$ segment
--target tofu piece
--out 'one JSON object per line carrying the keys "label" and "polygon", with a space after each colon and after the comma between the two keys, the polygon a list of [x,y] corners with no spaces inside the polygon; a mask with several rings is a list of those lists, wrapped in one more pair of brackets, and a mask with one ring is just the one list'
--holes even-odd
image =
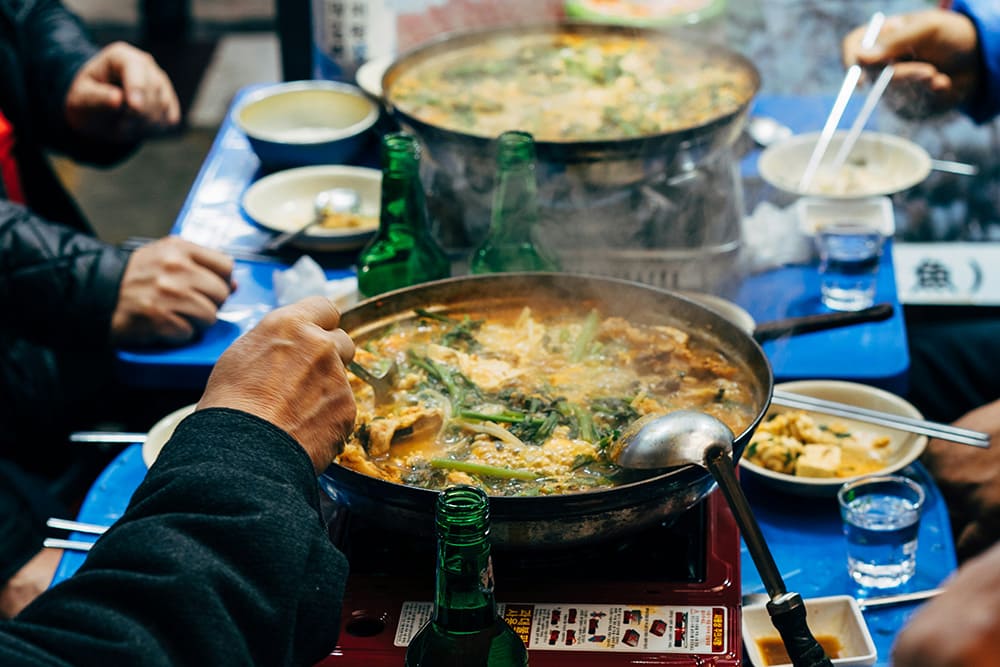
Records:
{"label": "tofu piece", "polygon": [[798,459],[796,465],[796,475],[801,476],[825,478],[835,477],[841,462],[841,451],[839,447],[831,445],[806,445],[802,454]]}

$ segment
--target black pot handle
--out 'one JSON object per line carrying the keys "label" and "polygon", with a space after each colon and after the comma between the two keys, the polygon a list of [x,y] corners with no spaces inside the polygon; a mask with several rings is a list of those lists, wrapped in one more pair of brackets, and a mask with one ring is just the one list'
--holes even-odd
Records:
{"label": "black pot handle", "polygon": [[813,315],[787,318],[761,324],[756,327],[753,336],[757,342],[762,343],[784,336],[823,330],[861,323],[882,321],[892,317],[895,307],[890,303],[880,303],[858,311],[824,313]]}

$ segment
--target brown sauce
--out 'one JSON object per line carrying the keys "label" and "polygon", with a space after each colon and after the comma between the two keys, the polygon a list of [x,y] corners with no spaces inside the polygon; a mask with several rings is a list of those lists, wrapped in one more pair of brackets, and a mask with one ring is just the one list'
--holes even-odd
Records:
{"label": "brown sauce", "polygon": [[[777,637],[766,637],[756,641],[765,665],[786,665],[792,662],[781,638]],[[825,651],[826,655],[832,659],[839,658],[843,647],[839,639],[832,635],[816,635],[816,639]]]}

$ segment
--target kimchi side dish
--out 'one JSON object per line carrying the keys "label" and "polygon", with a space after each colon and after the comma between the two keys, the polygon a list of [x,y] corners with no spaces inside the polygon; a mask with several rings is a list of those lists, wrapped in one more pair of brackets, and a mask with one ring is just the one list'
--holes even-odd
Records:
{"label": "kimchi side dish", "polygon": [[593,490],[635,480],[635,473],[617,468],[606,458],[605,450],[628,424],[646,414],[662,414],[681,409],[697,409],[715,416],[739,435],[756,417],[755,385],[747,368],[724,355],[717,346],[673,326],[640,324],[615,316],[603,316],[599,309],[542,302],[530,307],[493,305],[482,312],[417,310],[414,315],[357,338],[356,361],[378,375],[395,365],[395,389],[390,400],[377,405],[370,386],[350,374],[358,405],[357,427],[338,460],[339,465],[388,481],[432,489],[458,484],[476,484],[494,495],[557,494]]}

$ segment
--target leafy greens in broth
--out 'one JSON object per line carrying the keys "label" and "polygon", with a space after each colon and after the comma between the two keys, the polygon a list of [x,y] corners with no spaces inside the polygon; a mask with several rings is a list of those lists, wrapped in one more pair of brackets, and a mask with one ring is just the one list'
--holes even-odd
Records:
{"label": "leafy greens in broth", "polygon": [[378,374],[394,361],[398,371],[392,402],[376,406],[371,388],[351,373],[350,377],[358,403],[357,427],[338,460],[340,465],[392,482],[437,489],[456,484],[476,484],[494,495],[558,494],[591,490],[635,480],[635,473],[621,470],[608,461],[604,451],[624,427],[643,415],[693,407],[718,417],[736,433],[744,432],[755,416],[754,384],[747,368],[725,356],[717,346],[672,326],[632,323],[618,316],[604,316],[597,307],[586,304],[569,305],[541,300],[530,307],[493,305],[482,311],[416,311],[415,315],[359,339],[356,360]]}
{"label": "leafy greens in broth", "polygon": [[539,141],[558,142],[626,139],[694,128],[738,111],[754,95],[756,83],[750,71],[715,52],[688,44],[630,35],[557,33],[539,35],[503,36],[433,55],[405,70],[390,84],[388,95],[395,107],[421,121],[450,130],[491,138],[512,129],[529,132]]}

